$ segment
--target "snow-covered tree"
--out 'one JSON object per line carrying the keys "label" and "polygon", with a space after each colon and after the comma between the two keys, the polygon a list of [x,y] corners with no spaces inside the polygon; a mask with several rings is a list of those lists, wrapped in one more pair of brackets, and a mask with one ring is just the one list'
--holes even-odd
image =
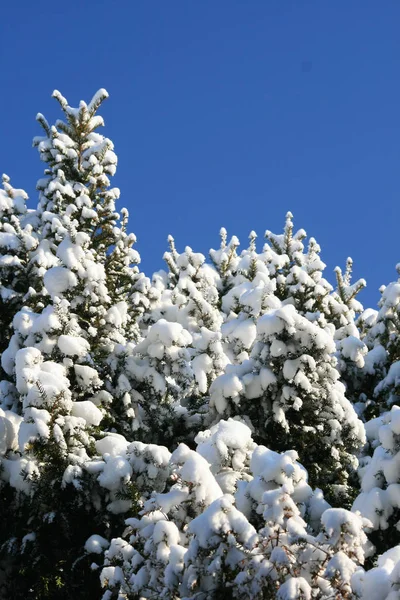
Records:
{"label": "snow-covered tree", "polygon": [[29,288],[29,255],[37,245],[37,239],[34,229],[36,225],[34,211],[28,211],[26,203],[28,196],[24,190],[13,188],[7,175],[3,175],[3,188],[0,192],[0,323],[0,352],[3,352],[8,345],[11,334],[11,327],[14,316],[22,307],[23,299]]}
{"label": "snow-covered tree", "polygon": [[168,269],[148,277],[140,271],[135,236],[128,231],[128,211],[115,212],[120,191],[109,184],[118,162],[111,141],[96,131],[104,122],[97,112],[108,93],[101,89],[90,102],[73,109],[59,92],[54,92],[64,116],[51,127],[40,113],[37,118],[45,133],[34,141],[45,164],[44,177],[38,181],[39,202],[36,209],[28,209],[25,191],[13,188],[5,175],[0,193],[0,511],[0,596],[5,598],[135,600],[143,599],[340,600],[395,600],[400,594],[400,453],[400,344],[400,282],[381,288],[380,310],[364,309],[356,297],[366,282],[351,282],[352,262],[349,258],[344,272],[336,268],[336,289],[325,279],[319,244],[311,237],[306,248],[304,229],[296,232],[289,212],[282,235],[266,231],[267,243],[258,252],[256,232],[250,233],[248,246],[240,252],[238,239],[221,228],[221,248],[210,251],[211,264],[188,246],[180,254],[171,235],[165,259]]}
{"label": "snow-covered tree", "polygon": [[221,285],[221,289],[223,296],[233,285],[232,278],[236,275],[239,261],[237,253],[237,249],[239,245],[239,241],[236,236],[232,236],[231,240],[227,243],[227,231],[223,226],[220,230],[221,241],[219,250],[211,249],[209,253],[212,262],[220,277]]}
{"label": "snow-covered tree", "polygon": [[357,375],[357,370],[364,366],[364,356],[367,351],[367,346],[360,338],[360,334],[355,322],[356,316],[362,312],[363,308],[356,296],[367,284],[362,278],[351,284],[352,267],[353,263],[351,258],[347,259],[345,273],[338,267],[335,268],[337,284],[335,291],[322,274],[326,266],[320,258],[321,248],[314,238],[310,238],[307,251],[305,252],[303,240],[306,236],[304,229],[293,234],[293,218],[290,212],[286,215],[286,222],[283,234],[277,235],[267,231],[266,236],[269,242],[264,248],[264,259],[269,266],[272,275],[277,281],[277,294],[281,300],[293,302],[300,313],[310,318],[314,313],[322,313],[328,322],[335,326],[335,339],[337,348],[338,366],[342,380],[348,391],[348,397],[357,402],[356,392],[353,388],[354,379]]}
{"label": "snow-covered tree", "polygon": [[302,315],[308,312],[312,313],[323,310],[324,302],[333,288],[323,277],[323,272],[325,265],[319,256],[320,248],[314,238],[310,238],[307,252],[303,242],[307,235],[303,228],[294,233],[293,217],[292,212],[287,212],[284,230],[282,234],[275,234],[267,230],[265,236],[268,241],[264,246],[262,258],[267,265],[271,275],[277,282],[276,294],[282,301],[290,299]]}
{"label": "snow-covered tree", "polygon": [[344,393],[344,386],[338,381],[339,375],[333,355],[335,347],[331,328],[311,321],[300,314],[292,304],[280,305],[280,301],[276,298],[276,307],[257,320],[257,339],[249,359],[240,364],[227,367],[225,374],[216,379],[211,386],[211,404],[217,414],[225,417],[236,415],[248,420],[254,430],[256,440],[278,450],[284,450],[289,447],[297,450],[303,463],[309,471],[311,484],[322,487],[330,495],[337,493],[349,494],[348,477],[357,465],[357,454],[364,442],[364,433],[362,424]]}
{"label": "snow-covered tree", "polygon": [[353,283],[351,282],[353,261],[348,257],[344,274],[339,266],[335,268],[337,284],[336,290],[329,296],[326,313],[327,318],[335,327],[335,340],[337,349],[338,367],[342,381],[346,388],[346,397],[359,408],[365,392],[363,372],[365,364],[365,357],[369,349],[364,339],[364,334],[360,330],[357,318],[364,313],[362,304],[357,299],[357,295],[366,285],[365,280],[361,279]]}
{"label": "snow-covered tree", "polygon": [[[104,599],[123,597],[130,598],[238,598],[249,600],[317,598],[352,598],[351,576],[358,573],[370,548],[364,530],[370,523],[358,515],[342,509],[331,509],[318,491],[314,492],[307,483],[307,473],[296,460],[297,455],[294,451],[278,454],[252,442],[249,428],[239,422],[231,420],[226,422],[221,421],[213,430],[200,432],[197,452],[182,444],[171,456],[171,486],[162,493],[156,493],[144,506],[140,518],[126,519],[127,529],[123,537],[101,543],[95,536],[89,539],[85,549],[92,555],[105,553],[100,582],[105,590]],[[213,474],[221,475],[222,464],[234,475],[239,488],[234,494],[224,493]],[[223,476],[218,480],[224,485],[233,479]],[[211,461],[205,461],[199,451]]]}
{"label": "snow-covered tree", "polygon": [[178,433],[179,429],[184,433],[184,411],[180,401],[190,389],[193,381],[193,373],[190,363],[190,356],[188,348],[192,341],[192,335],[177,322],[169,322],[164,319],[160,320],[150,327],[145,339],[136,345],[129,346],[125,352],[124,372],[119,376],[118,386],[121,391],[128,395],[129,400],[135,402],[133,428],[137,430],[137,437],[160,443],[171,442]]}
{"label": "snow-covered tree", "polygon": [[170,273],[161,272],[152,277],[159,296],[151,303],[141,323],[149,325],[148,331],[143,330],[143,340],[138,344],[129,346],[125,351],[124,381],[126,386],[134,390],[136,410],[138,437],[160,443],[189,439],[193,439],[198,430],[198,425],[207,409],[208,392],[210,384],[223,370],[228,361],[223,349],[220,330],[222,318],[219,308],[219,278],[215,269],[205,263],[205,258],[202,254],[193,252],[188,246],[181,255],[177,252],[173,238],[169,236],[170,251],[164,254]]}
{"label": "snow-covered tree", "polygon": [[185,319],[189,330],[205,327],[211,330],[216,330],[220,327],[221,319],[218,308],[219,298],[218,286],[219,282],[219,277],[216,271],[205,262],[205,257],[200,253],[194,253],[190,247],[186,247],[182,254],[178,254],[173,237],[169,236],[170,251],[165,253],[164,257],[169,268],[169,287],[172,291],[172,303],[184,311],[180,319]]}
{"label": "snow-covered tree", "polygon": [[220,332],[223,316],[220,310],[221,286],[220,276],[216,270],[205,262],[205,257],[199,253],[194,253],[190,247],[186,247],[182,254],[178,254],[173,238],[169,235],[170,252],[165,253],[164,258],[169,266],[169,278],[170,300],[175,311],[170,311],[171,319],[175,319],[192,335],[192,343],[190,352],[194,376],[193,386],[188,401],[191,408],[201,405],[208,393],[208,388],[217,375],[222,373],[227,361],[221,342],[221,336]]}
{"label": "snow-covered tree", "polygon": [[[378,312],[370,311],[365,317],[364,322],[369,320],[367,332],[365,338],[369,348],[363,373],[363,382],[366,389],[365,397],[369,404],[367,412],[370,416],[375,416],[388,410],[395,404],[400,404],[400,346],[399,342],[400,336],[400,281],[395,281],[386,286],[382,286]],[[400,267],[397,267],[400,274]]]}
{"label": "snow-covered tree", "polygon": [[365,456],[361,461],[359,472],[361,483],[361,490],[354,503],[353,508],[370,520],[373,526],[373,532],[370,537],[379,552],[383,552],[400,543],[400,471],[399,467],[400,459],[400,406],[394,405],[391,410],[380,417],[373,419],[366,424],[366,430],[372,449],[372,456]]}
{"label": "snow-covered tree", "polygon": [[[70,568],[80,556],[75,554],[91,518],[104,529],[110,526],[107,511],[99,509],[103,502],[100,486],[84,466],[96,452],[94,445],[96,431],[106,414],[103,427],[110,427],[121,419],[129,421],[129,407],[115,385],[118,375],[118,362],[114,356],[114,349],[136,335],[134,315],[129,309],[129,298],[138,276],[137,268],[138,256],[132,249],[134,238],[126,233],[126,213],[120,225],[114,205],[120,191],[109,188],[109,176],[114,174],[117,161],[111,141],[95,131],[104,121],[95,113],[108,94],[101,89],[88,105],[82,101],[77,109],[71,108],[59,92],[54,92],[67,120],[50,127],[42,115],[37,115],[46,136],[34,139],[42,160],[46,163],[45,178],[37,182],[40,195],[36,216],[36,244],[30,229],[16,231],[16,239],[20,238],[29,274],[29,289],[25,290],[22,309],[13,318],[13,334],[1,358],[7,378],[7,398],[13,396],[15,409],[22,417],[18,432],[18,442],[5,449],[7,458],[2,461],[3,477],[18,493],[13,500],[15,511],[28,510],[33,516],[24,526],[30,542],[26,544],[18,537],[22,531],[15,531],[15,549],[19,546],[19,559],[37,573],[33,586],[38,598],[51,595],[68,580]],[[6,187],[9,198],[19,198],[18,193]],[[2,221],[6,227],[7,214]],[[24,213],[22,202],[19,212]]]}
{"label": "snow-covered tree", "polygon": [[256,252],[255,244],[256,236],[255,232],[251,232],[249,248],[242,252],[237,262],[236,274],[231,277],[231,287],[222,297],[221,305],[224,316],[224,322],[221,329],[226,353],[231,363],[240,363],[247,359],[256,339],[256,321],[258,317],[265,313],[274,306],[274,296],[271,303],[271,295],[276,289],[276,283],[270,276],[269,270]]}

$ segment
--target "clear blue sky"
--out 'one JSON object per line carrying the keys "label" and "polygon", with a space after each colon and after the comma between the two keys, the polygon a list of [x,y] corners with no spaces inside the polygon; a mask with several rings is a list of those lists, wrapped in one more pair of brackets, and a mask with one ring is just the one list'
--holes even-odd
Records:
{"label": "clear blue sky", "polygon": [[1,90],[0,95],[0,170],[10,175],[15,186],[24,187],[35,201],[35,183],[44,168],[30,142],[39,131],[34,117],[39,110],[52,120],[58,117],[56,102],[49,97],[54,88],[59,88],[73,106],[104,86],[111,95],[101,111],[107,123],[104,132],[114,141],[120,164],[114,182],[122,190],[121,203],[130,209],[132,230],[136,233],[144,269],[149,273],[162,267],[167,235],[174,234],[179,250],[188,245],[204,253],[219,244],[218,229],[223,225],[246,245],[249,231],[255,229],[262,240],[265,229],[280,232],[287,209],[293,211],[296,223],[320,242],[330,281],[336,264],[343,265],[348,254],[355,260],[355,276],[367,278],[369,288],[362,296],[365,305],[377,303],[379,286],[396,278],[395,264],[400,261],[399,235],[400,159],[400,0],[309,1],[293,0],[173,0],[98,1],[9,0],[2,3],[0,31]]}

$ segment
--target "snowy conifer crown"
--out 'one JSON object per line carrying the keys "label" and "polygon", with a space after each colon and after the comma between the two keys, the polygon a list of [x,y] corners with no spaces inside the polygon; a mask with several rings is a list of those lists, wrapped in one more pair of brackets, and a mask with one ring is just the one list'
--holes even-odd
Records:
{"label": "snowy conifer crown", "polygon": [[0,583],[2,598],[196,599],[335,599],[394,600],[400,597],[400,494],[399,339],[400,285],[397,281],[384,288],[378,310],[364,309],[356,297],[366,281],[351,282],[352,262],[349,258],[344,271],[337,267],[335,287],[326,280],[318,243],[301,229],[295,232],[292,214],[288,211],[282,235],[266,231],[264,246],[257,248],[257,233],[250,232],[248,247],[241,250],[239,240],[220,229],[220,248],[210,250],[209,259],[187,247],[180,253],[171,235],[164,257],[167,268],[148,276],[141,272],[126,209],[116,212],[120,191],[110,185],[118,163],[112,142],[97,131],[105,123],[97,113],[108,94],[101,88],[89,103],[73,109],[58,91],[53,92],[64,117],[51,126],[40,113],[37,117],[44,134],[33,141],[46,168],[37,185],[37,208],[27,208],[27,194],[4,176],[0,199],[0,320],[1,371],[0,390],[0,482],[5,519],[0,528]]}

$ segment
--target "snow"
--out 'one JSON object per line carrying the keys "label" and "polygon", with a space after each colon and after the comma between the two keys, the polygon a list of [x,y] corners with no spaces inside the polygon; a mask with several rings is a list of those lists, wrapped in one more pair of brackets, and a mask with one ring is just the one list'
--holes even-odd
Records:
{"label": "snow", "polygon": [[77,380],[80,386],[85,389],[89,388],[91,389],[101,387],[102,382],[97,371],[91,367],[84,365],[74,365],[75,375],[76,373]]}
{"label": "snow", "polygon": [[0,233],[0,246],[8,249],[9,250],[18,250],[20,243],[17,237],[13,233],[1,232]]}
{"label": "snow", "polygon": [[256,538],[256,531],[241,512],[236,509],[234,505],[234,500],[232,496],[226,494],[211,503],[203,513],[190,522],[189,530],[195,536],[201,548],[209,548],[210,542],[214,542],[214,538],[215,534],[222,536],[227,535],[231,532],[235,532],[237,538],[246,546],[251,548]]}
{"label": "snow", "polygon": [[89,352],[90,346],[88,342],[84,338],[76,336],[63,334],[59,336],[58,341],[58,346],[60,350],[64,355],[74,357],[84,357]]}
{"label": "snow", "polygon": [[359,596],[363,600],[395,600],[398,595],[397,591],[392,592],[393,596],[389,595],[393,586],[395,580],[393,576],[396,572],[396,564],[398,571],[398,566],[400,562],[400,546],[395,546],[378,557],[377,565],[366,572],[362,569],[358,570],[352,577],[352,583],[353,589]]}
{"label": "snow", "polygon": [[246,319],[238,321],[235,320],[229,321],[223,325],[222,329],[224,336],[231,340],[236,340],[240,342],[243,347],[247,349],[251,348],[255,340],[257,332],[255,323],[250,319]]}
{"label": "snow", "polygon": [[[248,426],[239,421],[231,419],[227,421],[221,421],[210,429],[204,432],[200,432],[195,439],[197,445],[197,450],[210,464],[214,466],[219,463],[224,463],[228,458],[229,454],[233,451],[234,456],[232,458],[234,463],[241,462],[243,449],[251,444],[251,431]],[[241,466],[237,464],[235,466]]]}
{"label": "snow", "polygon": [[78,402],[74,402],[72,408],[72,415],[80,418],[84,419],[87,425],[98,426],[103,418],[103,414],[101,410],[94,404],[90,401],[80,401]]}
{"label": "snow", "polygon": [[280,587],[277,594],[277,598],[280,600],[298,600],[302,597],[302,600],[311,600],[312,595],[312,591],[311,587],[307,581],[302,577],[291,577]]}
{"label": "snow", "polygon": [[199,388],[200,393],[204,394],[207,392],[208,386],[207,374],[211,372],[212,368],[212,361],[211,357],[207,354],[201,354],[193,358],[192,366]]}
{"label": "snow", "polygon": [[151,327],[147,337],[146,343],[143,342],[137,346],[137,351],[141,353],[142,347],[144,350],[145,344],[148,346],[159,343],[163,346],[168,347],[172,346],[173,344],[186,345],[191,343],[192,339],[189,333],[178,323],[168,323],[165,319],[161,319]]}
{"label": "snow", "polygon": [[215,406],[218,412],[221,414],[225,411],[227,404],[226,399],[230,398],[234,399],[238,397],[243,388],[243,386],[240,380],[235,374],[227,373],[217,378],[212,384],[210,388],[211,397],[211,401]]}
{"label": "snow", "polygon": [[112,456],[119,456],[117,455],[125,456],[129,442],[122,435],[115,433],[109,433],[104,437],[96,441],[95,446],[98,453],[102,455],[108,454]]}
{"label": "snow", "polygon": [[53,266],[44,275],[44,284],[51,297],[62,296],[63,293],[72,289],[77,285],[78,281],[76,276],[73,272],[66,268],[61,266]]}
{"label": "snow", "polygon": [[14,488],[18,491],[28,494],[31,492],[32,483],[40,474],[40,472],[36,461],[28,458],[20,457],[14,455],[9,459],[2,459],[2,466],[4,470],[2,477]]}
{"label": "snow", "polygon": [[85,543],[85,550],[89,553],[102,554],[104,550],[109,547],[109,542],[103,537],[94,533]]}
{"label": "snow", "polygon": [[[73,269],[78,273],[81,271],[80,275],[83,275],[83,263],[85,256],[85,252],[83,246],[88,244],[89,240],[88,236],[83,232],[79,232],[75,237],[74,242],[67,236],[59,245],[57,249],[57,255],[67,269]],[[53,269],[58,269],[60,268],[54,267]]]}
{"label": "snow", "polygon": [[121,487],[121,482],[128,483],[130,479],[132,472],[131,466],[127,460],[120,456],[105,455],[105,462],[103,470],[98,477],[98,480],[101,486],[111,491],[117,490]]}
{"label": "snow", "polygon": [[[88,105],[88,112],[91,114],[97,107],[102,100],[108,98],[109,96],[108,92],[104,88],[100,88],[94,95]],[[57,92],[53,92],[54,95]]]}
{"label": "snow", "polygon": [[22,422],[23,418],[11,411],[0,409],[0,455],[4,455],[9,449],[14,450],[18,450],[18,441],[19,429]]}
{"label": "snow", "polygon": [[181,463],[180,474],[183,481],[190,483],[194,490],[195,497],[197,503],[208,504],[222,495],[222,490],[211,473],[208,462],[202,456],[191,450],[184,444],[180,444],[176,450],[172,453],[171,462],[180,465]]}
{"label": "snow", "polygon": [[364,343],[358,338],[354,336],[349,336],[340,342],[340,346],[343,357],[348,358],[361,368],[364,366],[364,356],[368,350]]}
{"label": "snow", "polygon": [[375,394],[379,394],[385,388],[392,386],[396,386],[400,384],[400,360],[391,364],[387,376],[376,386],[375,390]]}
{"label": "snow", "polygon": [[119,302],[108,309],[105,317],[106,321],[118,328],[125,324],[127,319],[128,310],[128,306],[126,302],[122,301],[123,302]]}

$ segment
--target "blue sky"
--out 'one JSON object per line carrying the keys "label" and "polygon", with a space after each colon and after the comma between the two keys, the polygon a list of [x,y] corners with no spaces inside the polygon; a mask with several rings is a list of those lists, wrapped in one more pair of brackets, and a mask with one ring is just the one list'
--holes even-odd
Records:
{"label": "blue sky", "polygon": [[111,96],[101,110],[107,124],[104,133],[114,141],[120,164],[113,184],[121,188],[121,204],[130,208],[131,230],[136,233],[143,266],[147,273],[162,267],[167,235],[174,235],[179,250],[187,245],[204,253],[218,245],[220,226],[237,235],[245,247],[250,229],[255,229],[262,240],[265,229],[280,233],[287,209],[293,211],[296,224],[318,240],[331,282],[336,264],[343,266],[348,255],[354,259],[354,275],[368,279],[368,289],[361,298],[366,305],[376,305],[379,286],[396,278],[395,266],[400,260],[399,237],[400,155],[400,4],[399,0],[373,1],[205,0],[77,1],[22,0],[3,3],[0,30],[1,93],[0,98],[0,169],[10,175],[15,187],[24,187],[36,202],[35,183],[44,168],[30,142],[39,130],[34,117],[39,110],[51,121],[59,116],[56,102],[49,97],[56,87],[75,105],[82,99],[89,100],[98,87],[106,87]]}

